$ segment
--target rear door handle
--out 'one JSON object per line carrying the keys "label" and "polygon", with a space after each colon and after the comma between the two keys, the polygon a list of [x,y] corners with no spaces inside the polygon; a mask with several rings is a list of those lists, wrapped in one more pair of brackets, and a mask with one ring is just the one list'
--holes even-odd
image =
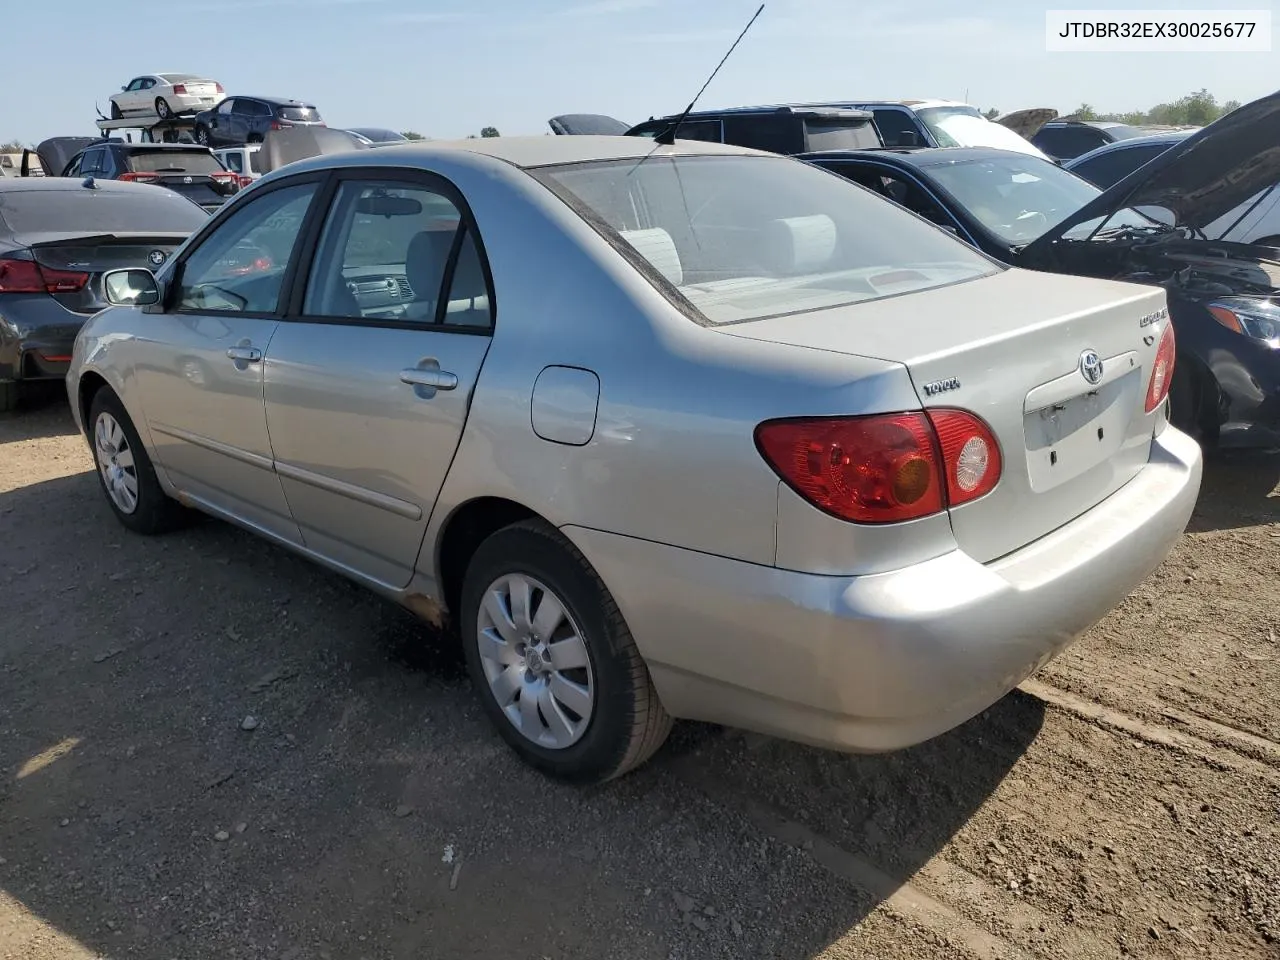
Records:
{"label": "rear door handle", "polygon": [[260,349],[251,347],[237,346],[228,349],[226,353],[227,357],[233,360],[254,363],[261,361],[263,355]]}
{"label": "rear door handle", "polygon": [[401,371],[399,375],[401,382],[417,387],[425,387],[444,391],[454,390],[458,384],[458,377],[451,372],[429,368],[408,368]]}

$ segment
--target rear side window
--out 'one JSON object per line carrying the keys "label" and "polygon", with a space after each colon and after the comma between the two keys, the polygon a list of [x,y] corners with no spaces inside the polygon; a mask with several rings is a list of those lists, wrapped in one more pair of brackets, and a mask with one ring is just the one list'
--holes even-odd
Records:
{"label": "rear side window", "polygon": [[890,147],[899,147],[922,146],[925,142],[916,123],[905,111],[893,109],[877,109],[873,111],[874,121],[885,146]]}
{"label": "rear side window", "polygon": [[213,153],[194,150],[154,150],[132,151],[125,156],[125,165],[130,172],[141,173],[165,173],[204,175],[225,170]]}
{"label": "rear side window", "polygon": [[1110,187],[1166,150],[1170,144],[1127,147],[1123,149],[1115,149],[1071,167],[1071,171],[1103,189]]}
{"label": "rear side window", "polygon": [[814,118],[805,121],[807,140],[806,150],[814,151],[842,149],[862,149],[879,147],[881,143],[875,127],[870,121],[828,120]]}
{"label": "rear side window", "polygon": [[166,189],[146,188],[144,192],[101,189],[85,190],[77,186],[74,190],[31,190],[0,193],[0,217],[12,232],[19,234],[42,231],[81,233],[85,234],[127,232],[195,232],[208,218],[208,213],[187,198]]}
{"label": "rear side window", "polygon": [[302,122],[317,122],[322,119],[316,107],[309,106],[284,106],[277,108],[277,116],[281,119]]}
{"label": "rear side window", "polygon": [[[801,139],[801,128],[799,120],[794,115],[746,114],[726,116],[723,121],[724,143],[782,154],[798,153],[804,149]],[[690,140],[683,127],[679,136]]]}

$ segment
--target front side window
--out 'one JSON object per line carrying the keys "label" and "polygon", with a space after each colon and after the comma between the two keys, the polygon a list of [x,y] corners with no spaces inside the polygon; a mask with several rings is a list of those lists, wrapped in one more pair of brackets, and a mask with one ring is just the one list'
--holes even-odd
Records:
{"label": "front side window", "polygon": [[875,124],[886,147],[905,147],[924,146],[924,141],[914,120],[905,111],[897,109],[875,109],[873,112]]}
{"label": "front side window", "polygon": [[533,174],[582,213],[659,287],[701,322],[716,324],[824,309],[942,286],[992,274],[1003,269],[970,247],[831,173],[788,158],[757,156],[681,156],[649,159],[638,166],[635,159],[551,166],[532,170]]}
{"label": "front side window", "polygon": [[[681,123],[676,133],[676,139],[723,143],[723,129],[721,121],[717,120],[686,120]],[[629,135],[653,138],[671,126],[676,118],[668,118],[660,121],[650,121],[630,132]]]}
{"label": "front side window", "polygon": [[176,301],[178,310],[195,311],[273,313],[277,311],[285,271],[317,186],[314,182],[280,188],[248,202],[221,224],[195,250],[183,265]]}
{"label": "front side window", "polygon": [[420,322],[425,325],[446,324],[488,327],[490,320],[488,292],[477,243],[455,203],[442,193],[427,186],[393,181],[351,181],[341,184],[324,227],[308,282],[302,313],[308,316]]}

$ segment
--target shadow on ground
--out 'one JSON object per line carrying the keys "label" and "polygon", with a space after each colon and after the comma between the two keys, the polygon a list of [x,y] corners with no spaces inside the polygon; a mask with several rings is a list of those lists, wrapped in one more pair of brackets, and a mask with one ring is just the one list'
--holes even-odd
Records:
{"label": "shadow on ground", "polygon": [[[7,584],[0,624],[0,889],[58,932],[97,954],[148,958],[613,957],[812,956],[865,918],[879,900],[758,827],[738,800],[747,798],[784,820],[811,828],[898,878],[909,877],[965,823],[1017,761],[1043,721],[1038,701],[1015,695],[946,737],[889,757],[849,757],[687,724],[645,769],[606,787],[582,791],[553,784],[519,764],[489,728],[470,691],[456,647],[355,586],[221,523],[208,522],[158,540],[130,536],[110,515],[89,472],[0,494],[0,542],[25,544],[20,564],[0,570]],[[66,956],[65,946],[29,949],[32,958]]]}
{"label": "shadow on ground", "polygon": [[1206,456],[1202,491],[1188,529],[1193,532],[1205,532],[1271,523],[1280,524],[1280,452],[1271,451],[1242,450],[1213,452]]}

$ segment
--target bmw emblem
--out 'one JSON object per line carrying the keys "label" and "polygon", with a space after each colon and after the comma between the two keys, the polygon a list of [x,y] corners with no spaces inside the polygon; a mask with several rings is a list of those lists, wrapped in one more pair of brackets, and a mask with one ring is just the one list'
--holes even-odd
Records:
{"label": "bmw emblem", "polygon": [[1081,373],[1088,383],[1095,385],[1099,383],[1103,375],[1103,361],[1095,350],[1085,350],[1080,356],[1079,367]]}
{"label": "bmw emblem", "polygon": [[148,260],[152,265],[157,267],[162,265],[165,261],[167,257],[165,252],[157,249],[150,252],[148,256]]}

